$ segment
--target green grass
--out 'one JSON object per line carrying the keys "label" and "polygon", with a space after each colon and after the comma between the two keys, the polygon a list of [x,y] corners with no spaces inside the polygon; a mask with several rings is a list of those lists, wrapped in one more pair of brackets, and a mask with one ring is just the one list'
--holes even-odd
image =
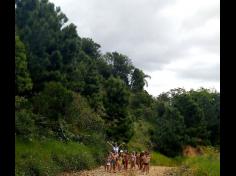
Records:
{"label": "green grass", "polygon": [[199,176],[219,176],[220,174],[220,161],[219,161],[215,158],[211,156],[197,156],[199,157],[188,158],[184,163],[186,166],[192,168],[193,172],[194,170],[194,175]]}
{"label": "green grass", "polygon": [[[188,175],[201,176],[220,176],[220,153],[215,148],[211,147],[202,147],[203,151],[204,154],[199,156],[189,157],[180,157],[170,158],[156,152],[152,152],[151,164],[153,165],[162,166],[176,166],[180,168],[177,174],[178,175],[184,176]],[[181,168],[187,168],[186,170]]]}
{"label": "green grass", "polygon": [[[55,175],[60,172],[65,171],[77,171],[85,169],[91,169],[101,164],[99,162],[103,156],[101,151],[95,151],[94,148],[83,145],[75,142],[71,142],[65,143],[51,139],[40,141],[35,139],[31,142],[26,142],[20,139],[16,138],[16,162],[15,160],[16,169],[15,167],[16,176],[32,176],[36,175],[41,176],[46,176]],[[100,155],[97,153],[100,152]]]}
{"label": "green grass", "polygon": [[151,157],[151,165],[164,166],[177,166],[181,164],[181,159],[183,158],[178,157],[174,158],[170,158],[166,156],[156,152],[152,152]]}
{"label": "green grass", "polygon": [[215,149],[211,147],[204,147],[203,150],[204,150],[204,154],[200,156],[193,157],[189,157],[187,158],[183,161],[183,165],[184,165],[192,169],[194,173],[194,175],[199,176],[220,176],[220,152]]}

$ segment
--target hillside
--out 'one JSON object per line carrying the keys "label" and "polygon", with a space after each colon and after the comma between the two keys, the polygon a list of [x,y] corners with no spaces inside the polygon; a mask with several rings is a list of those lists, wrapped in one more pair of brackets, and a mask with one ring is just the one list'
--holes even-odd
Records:
{"label": "hillside", "polygon": [[135,151],[139,152],[146,150],[159,153],[172,158],[181,156],[184,146],[219,146],[220,140],[220,92],[203,88],[189,91],[179,88],[173,89],[158,96],[154,97],[144,90],[149,76],[133,64],[131,58],[117,51],[102,53],[101,46],[90,38],[79,37],[76,27],[73,23],[68,24],[68,19],[61,9],[47,0],[16,0],[15,19],[15,101],[16,157],[16,175],[55,175],[65,171],[72,172],[78,172],[82,170],[93,169],[104,164],[105,156],[111,148],[106,141],[113,141],[126,144],[121,148],[128,151]]}

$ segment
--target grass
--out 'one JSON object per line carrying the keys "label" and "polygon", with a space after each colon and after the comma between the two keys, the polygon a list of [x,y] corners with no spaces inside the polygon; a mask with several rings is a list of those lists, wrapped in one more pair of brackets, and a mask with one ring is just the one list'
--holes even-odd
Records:
{"label": "grass", "polygon": [[212,157],[213,156],[198,156],[200,157],[188,158],[184,163],[185,165],[193,169],[194,175],[199,176],[219,176],[220,174],[220,163],[217,159]]}
{"label": "grass", "polygon": [[155,152],[152,153],[152,157],[151,162],[152,165],[165,166],[170,166],[175,167],[175,166],[179,167],[177,174],[178,175],[184,176],[188,175],[201,176],[220,176],[220,153],[215,148],[211,147],[202,147],[203,151],[204,154],[199,156],[189,157],[180,157],[170,158],[163,155],[159,153]]}
{"label": "grass", "polygon": [[[101,164],[97,161],[103,160],[98,157],[104,157],[101,155],[101,151],[94,151],[94,148],[83,145],[75,142],[71,142],[65,143],[52,139],[48,139],[41,141],[35,139],[30,142],[26,142],[20,139],[16,138],[16,152],[15,150],[16,155],[15,168],[16,176],[37,176],[48,176],[55,175],[63,171],[77,171],[85,169],[91,169]],[[100,152],[100,155],[99,155],[95,152]]]}
{"label": "grass", "polygon": [[161,154],[157,152],[152,152],[151,157],[151,165],[164,166],[168,166],[173,167],[181,165],[183,158],[181,157],[171,158]]}
{"label": "grass", "polygon": [[200,156],[193,157],[189,157],[184,160],[182,164],[192,169],[195,176],[220,176],[220,152],[211,147],[204,147],[203,150],[204,150],[204,154]]}

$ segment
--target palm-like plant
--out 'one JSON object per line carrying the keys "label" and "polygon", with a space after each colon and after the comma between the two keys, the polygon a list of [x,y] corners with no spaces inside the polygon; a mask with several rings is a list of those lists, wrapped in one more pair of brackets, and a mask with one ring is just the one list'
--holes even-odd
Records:
{"label": "palm-like plant", "polygon": [[148,78],[151,79],[151,76],[146,74],[144,74],[143,79],[146,86],[148,87],[148,83],[146,79],[144,78]]}
{"label": "palm-like plant", "polygon": [[143,88],[145,85],[148,86],[148,82],[147,82],[146,78],[152,78],[148,75],[144,74],[144,72],[143,71],[136,68],[135,68],[133,72],[131,82],[131,86],[134,91],[138,91],[143,90]]}

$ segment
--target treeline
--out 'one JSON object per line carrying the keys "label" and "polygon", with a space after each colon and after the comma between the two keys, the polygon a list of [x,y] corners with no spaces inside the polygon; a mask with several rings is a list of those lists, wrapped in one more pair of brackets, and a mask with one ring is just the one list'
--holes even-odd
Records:
{"label": "treeline", "polygon": [[16,136],[26,141],[37,139],[50,138],[66,142],[72,141],[99,148],[106,148],[105,140],[110,140],[129,143],[135,133],[134,122],[143,121],[149,123],[148,130],[148,135],[151,141],[146,145],[151,149],[157,150],[167,155],[172,156],[180,154],[183,146],[188,145],[219,145],[220,137],[219,131],[220,123],[220,93],[204,89],[186,91],[182,89],[174,89],[155,98],[148,94],[144,89],[148,76],[140,69],[135,67],[129,57],[117,52],[101,53],[100,46],[91,39],[80,37],[77,33],[76,26],[72,23],[68,24],[67,16],[61,12],[60,8],[55,6],[47,0],[16,0],[15,19],[15,100]]}
{"label": "treeline", "polygon": [[220,94],[215,91],[212,91],[202,88],[196,91],[192,90],[186,92],[184,89],[178,88],[162,94],[157,97],[155,102],[153,106],[153,116],[155,121],[156,129],[151,132],[152,137],[155,148],[164,154],[171,156],[175,156],[181,153],[184,146],[189,145],[195,146],[198,145],[210,145],[219,147],[220,141]]}

